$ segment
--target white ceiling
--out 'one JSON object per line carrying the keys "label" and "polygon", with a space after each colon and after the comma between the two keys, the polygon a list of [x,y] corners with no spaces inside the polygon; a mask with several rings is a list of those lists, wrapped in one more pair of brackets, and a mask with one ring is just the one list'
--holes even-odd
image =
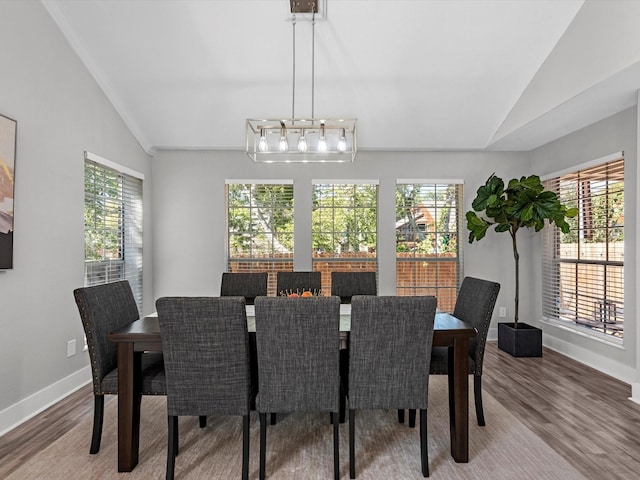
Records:
{"label": "white ceiling", "polygon": [[[358,117],[358,143],[361,150],[530,149],[635,104],[640,83],[640,42],[631,37],[621,53],[600,52],[607,21],[616,22],[617,36],[626,34],[619,26],[630,12],[610,6],[623,1],[602,2],[575,0],[326,0],[325,18],[315,23],[315,117]],[[292,113],[292,33],[288,0],[42,0],[54,20],[146,151],[164,148],[193,149],[243,149],[246,118],[290,118]],[[311,116],[311,22],[297,19],[295,117]],[[639,17],[631,17],[628,34],[634,36]],[[582,51],[598,40],[597,52]]]}

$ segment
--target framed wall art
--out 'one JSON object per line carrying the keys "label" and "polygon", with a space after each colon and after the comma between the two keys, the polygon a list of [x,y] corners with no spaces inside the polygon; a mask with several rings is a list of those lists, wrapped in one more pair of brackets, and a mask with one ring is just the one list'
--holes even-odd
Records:
{"label": "framed wall art", "polygon": [[9,269],[13,268],[13,246],[14,212],[15,174],[15,160],[16,144],[17,122],[14,120],[0,114],[0,269]]}

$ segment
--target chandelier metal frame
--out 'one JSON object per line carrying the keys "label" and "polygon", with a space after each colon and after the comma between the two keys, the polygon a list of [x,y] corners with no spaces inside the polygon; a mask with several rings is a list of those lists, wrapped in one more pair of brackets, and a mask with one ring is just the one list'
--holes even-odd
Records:
{"label": "chandelier metal frame", "polygon": [[[353,162],[357,154],[357,118],[315,118],[314,109],[315,49],[315,27],[318,5],[315,0],[290,0],[293,34],[293,80],[292,117],[287,119],[246,119],[246,153],[255,163],[269,163],[280,162],[293,163],[297,162],[306,163],[316,162],[327,163],[338,163]],[[296,13],[311,14],[312,32],[311,118],[295,118],[295,85],[296,81],[295,66]]]}

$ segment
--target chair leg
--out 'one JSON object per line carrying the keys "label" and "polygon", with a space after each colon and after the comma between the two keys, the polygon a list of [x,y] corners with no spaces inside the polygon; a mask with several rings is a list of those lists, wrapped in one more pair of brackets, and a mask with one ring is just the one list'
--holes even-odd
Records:
{"label": "chair leg", "polygon": [[409,412],[409,427],[411,428],[415,428],[416,420],[416,409],[410,409]]}
{"label": "chair leg", "polygon": [[243,448],[242,471],[242,480],[248,480],[249,454],[250,429],[249,427],[250,421],[249,423],[250,418],[249,414],[243,416]]}
{"label": "chair leg", "polygon": [[207,416],[199,416],[199,427],[201,428],[205,428],[207,423]]}
{"label": "chair leg", "polygon": [[486,426],[485,422],[483,409],[481,379],[483,378],[479,375],[474,375],[474,393],[477,422],[479,426]]}
{"label": "chair leg", "polygon": [[339,423],[345,423],[346,405],[346,399],[348,395],[348,389],[349,359],[349,349],[345,348],[340,350],[339,365],[340,370],[341,388],[340,411]]}
{"label": "chair leg", "polygon": [[174,480],[175,462],[177,453],[178,439],[178,416],[168,416],[168,432],[166,476],[166,480]]}
{"label": "chair leg", "polygon": [[421,457],[422,473],[424,477],[429,477],[428,445],[427,426],[427,409],[420,409],[420,429]]}
{"label": "chair leg", "polygon": [[259,412],[260,428],[260,455],[259,478],[260,480],[264,480],[265,478],[266,449],[266,413]]}
{"label": "chair leg", "polygon": [[97,454],[100,448],[102,428],[103,424],[104,408],[104,395],[94,395],[94,409],[93,430],[91,443],[90,450],[90,454]]}
{"label": "chair leg", "polygon": [[[455,410],[454,393],[454,385],[453,378],[454,366],[453,347],[447,347],[448,355],[448,368],[447,372],[448,384],[448,393],[449,409],[450,425],[454,425],[454,414]],[[453,436],[452,439],[453,442]]]}
{"label": "chair leg", "polygon": [[402,425],[405,421],[405,410],[403,409],[398,409],[398,423],[402,423]]}
{"label": "chair leg", "polygon": [[349,409],[349,451],[350,479],[356,479],[355,466],[355,409]]}
{"label": "chair leg", "polygon": [[277,414],[275,413],[271,413],[270,416],[270,421],[271,425],[276,425],[277,421]]}
{"label": "chair leg", "polygon": [[339,480],[340,476],[339,453],[339,415],[336,411],[336,413],[332,413],[333,426],[334,442],[334,479]]}
{"label": "chair leg", "polygon": [[340,392],[339,414],[339,421],[340,423],[344,423],[345,421],[346,403],[346,392],[345,388],[344,388],[341,383]]}
{"label": "chair leg", "polygon": [[174,443],[174,451],[175,455],[173,456],[177,457],[179,453],[179,425],[178,418],[176,415],[175,419],[174,432],[175,432],[173,437]]}

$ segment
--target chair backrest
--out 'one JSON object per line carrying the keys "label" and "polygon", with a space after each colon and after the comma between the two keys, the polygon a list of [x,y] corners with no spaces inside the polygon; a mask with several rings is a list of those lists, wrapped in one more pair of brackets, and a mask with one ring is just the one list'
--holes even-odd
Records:
{"label": "chair backrest", "polygon": [[470,323],[477,329],[478,335],[470,340],[469,345],[469,350],[470,356],[474,359],[476,366],[476,375],[481,375],[486,339],[494,308],[500,288],[500,284],[491,281],[470,277],[465,277],[460,288],[453,313],[457,318]]}
{"label": "chair backrest", "polygon": [[335,297],[292,298],[282,297],[257,297],[255,305],[256,334],[259,386],[256,406],[260,412],[328,411],[339,412],[339,389],[340,299]]}
{"label": "chair backrest", "polygon": [[268,272],[237,273],[223,272],[221,282],[220,296],[241,296],[245,297],[246,304],[250,305],[254,304],[255,296],[267,296],[267,290]]}
{"label": "chair backrest", "polygon": [[436,303],[435,296],[354,296],[352,300],[349,357],[349,408],[358,409],[400,408],[417,409],[426,409],[428,401],[428,386]]}
{"label": "chair backrest", "polygon": [[331,272],[331,294],[341,297],[341,303],[351,303],[352,296],[357,295],[377,295],[376,272]]}
{"label": "chair backrest", "polygon": [[284,292],[302,293],[304,291],[319,291],[321,288],[321,272],[302,271],[297,272],[277,272],[277,296]]}
{"label": "chair backrest", "polygon": [[249,412],[250,404],[249,341],[246,318],[244,297],[163,297],[156,301],[162,342],[167,386],[167,415],[207,415],[211,414],[244,415]]}
{"label": "chair backrest", "polygon": [[131,323],[139,318],[137,305],[128,281],[124,280],[106,284],[75,289],[73,293],[81,318],[86,338],[92,371],[94,394],[113,393],[117,392],[102,392],[100,386],[103,379],[106,375],[117,367],[117,344],[108,341],[108,336],[110,332]]}

